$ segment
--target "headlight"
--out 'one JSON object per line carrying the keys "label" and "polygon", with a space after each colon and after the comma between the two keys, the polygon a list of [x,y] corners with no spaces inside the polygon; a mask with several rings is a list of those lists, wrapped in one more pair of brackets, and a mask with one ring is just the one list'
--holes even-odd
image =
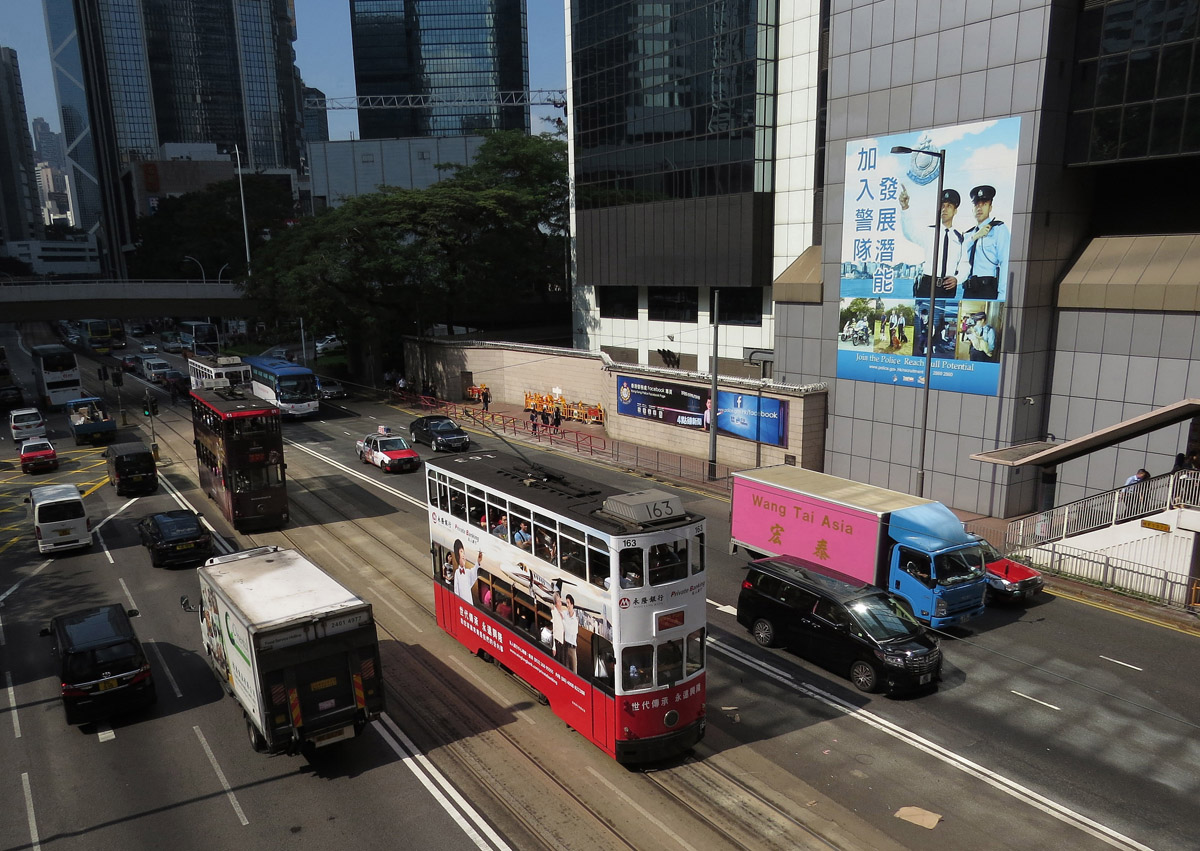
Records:
{"label": "headlight", "polygon": [[934,614],[939,617],[947,615],[948,607],[946,600],[942,597],[937,597],[935,600],[935,607]]}
{"label": "headlight", "polygon": [[875,655],[887,665],[893,667],[904,668],[906,665],[906,657],[902,654],[889,653],[882,651],[876,651]]}

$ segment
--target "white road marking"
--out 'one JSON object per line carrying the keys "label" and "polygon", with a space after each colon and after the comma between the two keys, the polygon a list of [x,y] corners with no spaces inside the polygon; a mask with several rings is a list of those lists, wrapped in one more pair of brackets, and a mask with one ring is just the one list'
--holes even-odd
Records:
{"label": "white road marking", "polygon": [[40,851],[40,840],[37,829],[35,813],[32,800],[31,788],[28,773],[23,772],[21,776],[23,790],[27,814],[28,827],[31,839],[30,848],[34,851]]}
{"label": "white road marking", "polygon": [[709,636],[708,643],[710,648],[755,670],[785,686],[818,700],[852,718],[874,728],[951,766],[1061,821],[1095,837],[1114,847],[1139,851],[1153,851],[1149,847],[1081,814],[1002,775],[973,762],[949,749],[864,709],[811,685],[796,682],[793,677],[740,650]]}
{"label": "white road marking", "polygon": [[1,618],[0,621],[0,647],[4,647],[6,642],[3,627],[3,623]]}
{"label": "white road marking", "polygon": [[1110,657],[1108,657],[1100,654],[1099,658],[1133,669],[1133,670],[1142,671],[1145,669]]}
{"label": "white road marking", "polygon": [[591,774],[605,786],[615,795],[624,801],[627,805],[641,814],[649,823],[657,823],[660,830],[675,841],[683,848],[696,851],[696,849],[677,834],[663,826],[662,820],[651,813],[600,774],[595,768],[588,766],[587,770]]}
{"label": "white road marking", "polygon": [[1013,694],[1039,704],[1057,711],[1061,711],[1061,708],[1028,695],[1014,690],[1010,690]]}
{"label": "white road marking", "polygon": [[115,732],[110,726],[105,725],[97,726],[98,742],[105,742],[115,740],[116,737]]}
{"label": "white road marking", "polygon": [[117,578],[130,604],[130,608],[134,609],[138,608],[123,578]]}
{"label": "white road marking", "polygon": [[472,842],[482,851],[511,851],[510,847],[479,813],[411,741],[389,716],[383,715],[373,725],[406,766]]}
{"label": "white road marking", "polygon": [[27,576],[19,580],[0,596],[0,604],[3,604],[4,600],[16,591],[24,581],[35,576],[47,567],[51,563],[51,559],[47,559]]}
{"label": "white road marking", "polygon": [[300,450],[325,463],[330,465],[355,478],[412,504],[424,510],[426,506],[424,501],[416,498],[360,472],[337,461],[327,458],[302,444],[285,438],[287,444]]}
{"label": "white road marking", "polygon": [[6,671],[5,676],[7,693],[14,731],[14,738],[21,739],[21,731],[19,721],[15,696],[15,690],[13,685],[12,676],[10,671]]}
{"label": "white road marking", "polygon": [[152,640],[148,642],[155,654],[161,667],[165,674],[177,698],[182,698],[182,693],[172,673],[166,663],[156,642]]}
{"label": "white road marking", "polygon": [[193,729],[221,784],[240,822],[244,826],[248,825],[248,821],[233,791],[217,761],[199,726],[194,726]]}
{"label": "white road marking", "polygon": [[97,531],[96,538],[100,543],[103,552],[110,564],[116,564],[102,536]]}
{"label": "white road marking", "polygon": [[165,478],[160,479],[177,504],[195,514],[199,515],[200,522],[209,530],[213,537],[214,546],[225,554],[229,554],[237,550],[232,546],[216,530],[203,515],[182,494],[177,488]]}
{"label": "white road marking", "polygon": [[710,605],[714,606],[717,611],[727,614],[736,615],[737,611],[736,608],[728,605],[720,604],[712,600],[706,600]]}
{"label": "white road marking", "polygon": [[377,599],[403,619],[410,627],[420,634],[424,630],[416,623],[409,618],[402,612],[386,599],[382,595]]}
{"label": "white road marking", "polygon": [[119,508],[114,511],[98,523],[93,529],[93,531],[98,533],[101,528],[111,520],[123,512],[127,508],[132,505],[137,501],[136,497],[129,500]]}

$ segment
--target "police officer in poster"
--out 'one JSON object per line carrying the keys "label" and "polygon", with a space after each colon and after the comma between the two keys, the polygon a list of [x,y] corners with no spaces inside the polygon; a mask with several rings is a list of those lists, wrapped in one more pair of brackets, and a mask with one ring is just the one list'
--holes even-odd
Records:
{"label": "police officer in poster", "polygon": [[1001,288],[1006,278],[1011,235],[1008,226],[1002,221],[993,217],[992,210],[996,189],[989,185],[981,185],[973,188],[970,193],[977,225],[964,233],[963,249],[965,254],[964,266],[967,276],[963,283],[963,299],[998,300],[1001,296]]}

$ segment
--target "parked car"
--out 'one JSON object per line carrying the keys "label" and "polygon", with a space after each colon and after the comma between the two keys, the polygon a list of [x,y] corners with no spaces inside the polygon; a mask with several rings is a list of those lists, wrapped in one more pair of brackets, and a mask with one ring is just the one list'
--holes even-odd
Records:
{"label": "parked car", "polygon": [[24,442],[20,448],[20,461],[22,472],[27,473],[39,470],[58,470],[59,464],[55,448],[50,441],[44,438],[36,438]]}
{"label": "parked car", "polygon": [[150,515],[139,522],[137,528],[142,545],[149,551],[152,566],[159,567],[173,563],[184,563],[202,561],[210,557],[213,549],[211,533],[200,523],[200,516],[183,508]]}
{"label": "parked car", "polygon": [[157,698],[149,662],[129,620],[139,614],[136,609],[126,610],[117,603],[75,611],[55,617],[39,634],[54,638],[53,652],[58,663],[58,675],[67,724],[76,724],[120,711],[154,704]]}
{"label": "parked car", "polygon": [[470,445],[470,438],[454,420],[443,415],[431,415],[418,418],[410,424],[410,438],[415,443],[427,443],[435,452],[443,449],[466,450]]}
{"label": "parked car", "polygon": [[862,692],[931,686],[935,687],[941,676],[942,655],[938,639],[917,622],[900,600],[878,587],[833,570],[792,557],[784,556],[751,562],[738,599],[737,619],[762,647],[785,644],[821,666],[849,679]]}
{"label": "parked car", "polygon": [[9,424],[12,440],[19,445],[30,438],[39,437],[45,437],[47,432],[45,420],[40,411],[35,408],[21,408],[10,411]]}
{"label": "parked car", "polygon": [[318,340],[315,345],[317,354],[322,354],[340,351],[344,348],[344,343],[335,335],[329,335]]}
{"label": "parked car", "polygon": [[1028,601],[1041,592],[1044,586],[1044,579],[1041,573],[1035,569],[1004,557],[997,549],[980,536],[976,536],[984,556],[987,584],[986,598],[989,603],[1002,601],[1007,602]]}
{"label": "parked car", "polygon": [[23,393],[20,387],[12,385],[0,387],[0,409],[10,409],[23,406],[24,402]]}
{"label": "parked car", "polygon": [[321,399],[343,399],[347,397],[347,393],[344,386],[337,379],[317,377],[316,380],[319,397]]}

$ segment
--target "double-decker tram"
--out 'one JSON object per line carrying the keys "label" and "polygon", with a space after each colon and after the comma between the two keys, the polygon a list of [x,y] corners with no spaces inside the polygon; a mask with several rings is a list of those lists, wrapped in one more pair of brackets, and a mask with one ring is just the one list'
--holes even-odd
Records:
{"label": "double-decker tram", "polygon": [[80,373],[75,353],[61,343],[32,346],[31,351],[33,363],[33,380],[39,404],[49,407],[56,407],[83,396]]}
{"label": "double-decker tram", "polygon": [[438,624],[475,654],[492,659],[544,696],[557,716],[623,764],[652,761],[686,753],[705,733],[705,517],[687,511],[678,496],[656,489],[626,493],[500,454],[482,452],[426,460],[427,500]]}
{"label": "double-decker tram", "polygon": [[191,392],[194,437],[201,489],[219,505],[224,515],[237,531],[256,531],[281,528],[289,519],[289,511],[283,460],[283,439],[279,409],[232,388],[197,389]]}
{"label": "double-decker tram", "polygon": [[319,407],[319,396],[315,377],[311,370],[282,358],[266,356],[248,356],[242,360],[251,369],[250,388],[252,393],[278,407],[285,416],[306,416],[317,413]]}
{"label": "double-decker tram", "polygon": [[204,321],[182,321],[177,326],[182,347],[196,354],[207,355],[215,355],[219,350],[219,337],[218,330],[215,324]]}
{"label": "double-decker tram", "polygon": [[188,359],[188,369],[190,377],[190,388],[195,389],[210,389],[220,387],[248,387],[250,383],[250,368],[240,357],[232,356],[217,357],[205,356],[193,356]]}

